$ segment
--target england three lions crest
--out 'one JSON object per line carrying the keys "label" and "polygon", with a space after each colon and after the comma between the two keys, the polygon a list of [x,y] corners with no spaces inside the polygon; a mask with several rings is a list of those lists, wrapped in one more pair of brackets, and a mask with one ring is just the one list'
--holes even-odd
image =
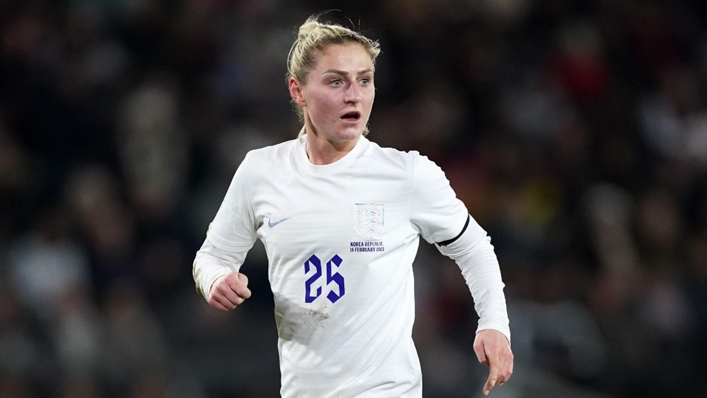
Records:
{"label": "england three lions crest", "polygon": [[355,231],[361,236],[367,239],[374,239],[382,234],[384,225],[384,204],[364,203],[355,203]]}

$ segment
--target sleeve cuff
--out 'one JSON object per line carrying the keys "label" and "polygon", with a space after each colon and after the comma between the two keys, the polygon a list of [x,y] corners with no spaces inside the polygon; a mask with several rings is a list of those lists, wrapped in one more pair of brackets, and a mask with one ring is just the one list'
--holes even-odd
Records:
{"label": "sleeve cuff", "polygon": [[505,336],[508,340],[510,345],[511,340],[511,336],[509,327],[496,322],[482,322],[484,323],[479,322],[479,324],[476,333],[478,333],[483,330],[495,330],[499,332]]}

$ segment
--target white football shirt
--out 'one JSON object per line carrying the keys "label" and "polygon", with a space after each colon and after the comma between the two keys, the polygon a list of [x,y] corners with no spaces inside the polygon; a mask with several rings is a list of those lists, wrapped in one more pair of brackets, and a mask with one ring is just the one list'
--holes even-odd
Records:
{"label": "white football shirt", "polygon": [[[467,209],[457,198],[440,168],[419,153],[383,148],[362,136],[350,153],[332,164],[316,166],[310,163],[306,155],[304,137],[250,152],[237,171],[220,209],[211,225],[200,254],[218,252],[210,261],[197,255],[194,270],[197,287],[208,298],[208,290],[215,279],[240,267],[245,254],[259,237],[264,244],[269,261],[269,277],[274,297],[282,382],[282,397],[422,397],[420,365],[411,336],[414,318],[414,287],[412,265],[421,236],[430,243],[447,241],[459,235],[469,218]],[[501,293],[502,305],[491,305],[481,312],[480,326],[499,330],[509,336],[499,271],[496,285],[487,288]],[[486,240],[486,233],[472,220],[471,232],[474,240]],[[234,253],[238,261],[220,264],[213,258],[227,258]]]}

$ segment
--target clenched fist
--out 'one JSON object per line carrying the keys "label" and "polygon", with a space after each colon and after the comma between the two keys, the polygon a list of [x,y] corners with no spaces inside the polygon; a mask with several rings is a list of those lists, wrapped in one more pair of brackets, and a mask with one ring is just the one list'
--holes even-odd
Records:
{"label": "clenched fist", "polygon": [[218,278],[213,284],[209,293],[208,304],[217,310],[227,311],[234,308],[242,303],[251,296],[251,292],[248,288],[248,278],[244,274],[237,272],[233,272],[229,274]]}

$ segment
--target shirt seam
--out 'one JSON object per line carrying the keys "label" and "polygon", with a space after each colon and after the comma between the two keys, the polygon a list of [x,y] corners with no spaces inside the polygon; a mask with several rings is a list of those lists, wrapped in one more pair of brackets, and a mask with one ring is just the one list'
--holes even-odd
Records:
{"label": "shirt seam", "polygon": [[415,187],[414,174],[417,163],[417,156],[413,156],[410,168],[408,179],[408,195],[407,214],[407,218],[410,225],[412,229],[416,231],[419,235],[421,234],[414,224],[411,218],[411,214],[412,200],[413,194]]}
{"label": "shirt seam", "polygon": [[246,195],[246,200],[248,208],[249,222],[250,226],[254,229],[250,232],[255,235],[255,218],[254,209],[251,200],[251,188],[249,175],[250,173],[250,159],[251,155],[250,153],[246,155],[244,160],[245,172],[244,178],[246,186],[246,192],[250,193]]}

